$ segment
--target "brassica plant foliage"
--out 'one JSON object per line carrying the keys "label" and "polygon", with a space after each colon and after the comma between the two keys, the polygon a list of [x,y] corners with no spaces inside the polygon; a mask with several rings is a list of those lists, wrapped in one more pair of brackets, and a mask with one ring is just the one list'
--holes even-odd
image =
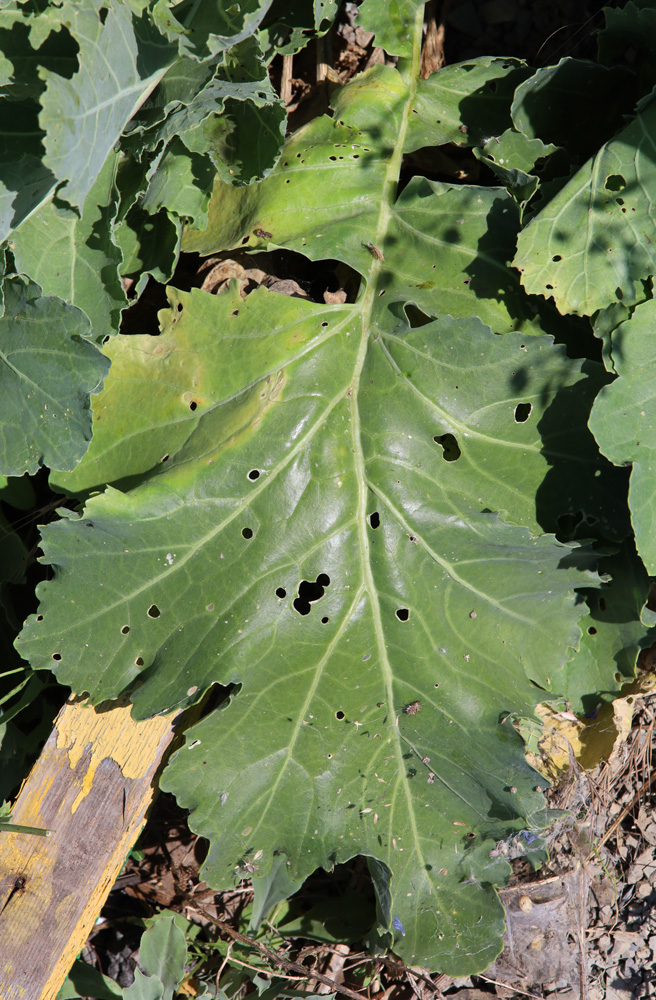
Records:
{"label": "brassica plant foliage", "polygon": [[[71,499],[41,534],[47,577],[16,644],[26,675],[53,670],[59,682],[99,702],[129,692],[139,717],[191,705],[217,684],[230,694],[191,730],[159,782],[190,810],[190,827],[211,841],[203,877],[219,889],[250,873],[261,888],[284,863],[289,892],[312,872],[364,854],[378,895],[378,921],[370,937],[412,964],[460,976],[484,969],[500,951],[504,923],[496,889],[511,871],[498,842],[545,830],[544,779],[528,765],[514,721],[533,718],[537,703],[562,700],[584,714],[619,690],[649,637],[648,576],[656,562],[651,526],[656,412],[652,401],[654,104],[648,47],[631,67],[620,66],[623,40],[656,10],[653,0],[610,12],[596,63],[569,58],[536,70],[518,59],[480,58],[419,79],[423,4],[363,0],[358,16],[390,58],[335,89],[328,110],[285,138],[286,113],[269,80],[269,63],[329,29],[337,7],[312,3],[133,0],[65,0],[59,5],[9,1],[0,10],[4,142],[0,165],[0,217],[4,242],[0,473],[14,478],[47,466],[51,488]],[[173,274],[180,252],[215,255],[238,249],[341,275],[346,292],[314,301],[261,287],[243,295],[235,281],[220,295],[177,287]],[[152,278],[169,283],[158,329],[118,332],[129,284],[137,296]],[[435,179],[425,165],[444,148],[467,158],[478,177]],[[14,579],[24,554],[6,522],[3,581]],[[0,495],[8,510],[21,506],[17,480],[8,478]],[[6,611],[7,645],[22,624]],[[603,116],[590,88],[609,97]]]}

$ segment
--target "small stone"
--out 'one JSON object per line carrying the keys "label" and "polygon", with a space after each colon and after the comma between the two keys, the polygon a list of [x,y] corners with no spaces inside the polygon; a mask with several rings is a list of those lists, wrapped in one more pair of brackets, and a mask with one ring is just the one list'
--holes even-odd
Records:
{"label": "small stone", "polygon": [[642,947],[637,950],[636,954],[636,958],[642,961],[648,959],[651,954],[651,949],[648,947]]}
{"label": "small stone", "polygon": [[597,948],[602,952],[607,952],[610,950],[612,942],[609,934],[606,933],[601,935],[597,941]]}
{"label": "small stone", "polygon": [[645,899],[652,894],[653,889],[652,885],[648,882],[641,882],[637,887],[636,892],[637,896],[642,899]]}
{"label": "small stone", "polygon": [[644,939],[638,932],[617,930],[614,934],[613,946],[610,958],[616,961],[625,955],[634,954],[637,948],[644,945]]}

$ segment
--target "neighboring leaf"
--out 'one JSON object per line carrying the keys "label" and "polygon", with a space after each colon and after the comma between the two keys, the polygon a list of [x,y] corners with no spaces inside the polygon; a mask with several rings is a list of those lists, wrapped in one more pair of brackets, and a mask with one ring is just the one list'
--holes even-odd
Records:
{"label": "neighboring leaf", "polygon": [[[170,69],[153,95],[144,105],[130,126],[130,135],[125,144],[142,157],[146,149],[154,149],[178,137],[191,152],[201,155],[210,154],[216,166],[228,181],[245,183],[263,176],[272,169],[280,153],[284,139],[286,111],[270,82],[257,39],[249,38],[226,53],[220,66],[209,71],[207,65],[194,63],[189,60],[179,61]],[[201,189],[206,192],[208,185],[204,184]]]}
{"label": "neighboring leaf", "polygon": [[510,108],[517,86],[532,73],[523,60],[512,58],[479,57],[462,63],[445,66],[427,79],[418,81],[416,102],[408,126],[406,150],[410,152],[421,147],[453,143],[465,146],[482,146],[493,137],[498,137],[512,126]]}
{"label": "neighboring leaf", "polygon": [[656,177],[651,137],[656,129],[656,100],[652,100],[620,134],[601,149],[528,224],[519,236],[515,265],[522,272],[522,282],[528,292],[553,297],[560,311],[589,315],[618,301],[629,307],[644,297],[643,280],[656,269],[656,239],[652,241],[654,204],[653,199]]}
{"label": "neighboring leaf", "polygon": [[312,4],[304,0],[273,0],[261,26],[259,36],[266,51],[267,63],[269,63],[275,54],[292,55],[306,47],[309,41],[314,35],[321,36],[329,29],[339,8],[337,0],[313,0]]}
{"label": "neighboring leaf", "polygon": [[88,321],[81,311],[55,298],[41,297],[39,286],[19,279],[5,283],[5,315],[0,321],[0,424],[3,430],[0,439],[0,468],[3,474],[13,476],[36,472],[42,464],[71,470],[87,449],[91,436],[91,417],[89,395],[99,389],[109,366],[107,359],[85,338],[89,331]]}
{"label": "neighboring leaf", "polygon": [[603,587],[589,592],[586,596],[590,609],[590,616],[581,620],[582,634],[581,646],[565,669],[566,682],[563,693],[573,712],[580,714],[594,712],[601,701],[616,696],[624,684],[634,678],[637,659],[645,639],[646,629],[641,619],[649,594],[649,581],[646,570],[636,555],[633,542],[629,541],[619,551],[600,560],[599,569],[602,574],[608,574],[610,579]]}
{"label": "neighboring leaf", "polygon": [[207,0],[199,5],[196,0],[183,0],[175,6],[172,15],[188,30],[180,39],[181,52],[196,59],[204,60],[222,53],[248,38],[255,33],[271,5],[272,0],[242,0],[237,4],[227,4],[222,0]]}
{"label": "neighboring leaf", "polygon": [[549,156],[557,148],[552,145],[545,145],[540,139],[530,139],[525,135],[512,129],[509,129],[500,135],[489,139],[480,151],[473,151],[496,171],[508,171],[513,170],[528,173],[539,159]]}
{"label": "neighboring leaf", "polygon": [[44,144],[46,152],[43,162],[63,184],[58,190],[58,198],[78,207],[82,206],[111,150],[129,119],[177,55],[177,47],[165,41],[147,14],[138,20],[127,6],[115,0],[108,0],[104,19],[98,15],[99,0],[67,0],[59,14],[80,46],[78,71],[70,80],[43,68],[40,72],[46,82],[39,122],[45,133]]}
{"label": "neighboring leaf", "polygon": [[[200,311],[200,324],[195,321],[193,306],[181,316],[167,312],[163,314],[166,324],[160,336],[144,335],[119,336],[105,346],[104,352],[112,364],[103,389],[93,400],[94,432],[89,449],[84,458],[71,472],[52,471],[49,479],[55,489],[81,494],[109,483],[116,483],[122,488],[135,483],[135,478],[156,469],[180,450],[196,428],[202,416],[213,403],[215,372],[223,361],[220,343],[213,347],[207,340],[207,327],[203,324],[205,297],[194,298]],[[237,307],[241,300],[231,297],[232,304]],[[134,406],[135,397],[140,400],[139,407]]]}
{"label": "neighboring leaf", "polygon": [[279,103],[226,100],[224,114],[215,116],[204,127],[210,154],[222,178],[236,184],[247,184],[268,174],[278,160],[284,141],[284,131],[287,118],[285,108]]}
{"label": "neighboring leaf", "polygon": [[161,981],[163,987],[162,1000],[172,1000],[174,992],[184,976],[187,957],[187,947],[184,932],[176,925],[175,914],[165,911],[156,915],[149,923],[141,939],[139,950],[139,965],[146,975],[156,977]]}
{"label": "neighboring leaf", "polygon": [[20,226],[11,241],[17,271],[25,273],[40,284],[45,295],[57,296],[83,310],[91,322],[91,335],[96,342],[117,331],[121,309],[128,303],[118,274],[122,254],[113,240],[113,226],[117,200],[115,184],[116,154],[110,154],[87,197],[82,214],[49,201]]}
{"label": "neighboring leaf", "polygon": [[56,178],[43,164],[42,132],[38,124],[39,99],[45,85],[38,72],[40,67],[68,76],[76,69],[76,46],[66,31],[55,31],[56,23],[48,17],[35,18],[13,5],[14,9],[0,11],[0,48],[10,65],[5,64],[5,75],[0,96],[0,241],[4,240],[13,229],[49,198],[56,184]]}
{"label": "neighboring leaf", "polygon": [[520,204],[525,205],[533,196],[538,188],[540,178],[528,172],[534,167],[537,160],[550,155],[557,147],[544,145],[541,140],[529,139],[521,133],[510,129],[500,135],[490,138],[482,148],[474,148],[474,155],[489,167],[493,172],[506,186]]}
{"label": "neighboring leaf", "polygon": [[190,153],[179,139],[173,139],[149,179],[149,184],[139,206],[150,215],[156,214],[160,209],[164,208],[180,217],[193,221],[202,226],[207,220],[206,212],[215,172],[209,158]]}
{"label": "neighboring leaf", "polygon": [[344,942],[351,943],[362,940],[370,929],[375,918],[373,903],[364,897],[361,892],[349,892],[337,897],[320,900],[313,906],[299,914],[296,912],[277,920],[276,929],[281,935],[292,937],[297,936],[327,943]]}
{"label": "neighboring leaf", "polygon": [[551,531],[568,540],[600,537],[620,542],[632,533],[627,504],[628,470],[614,466],[600,454],[598,445],[588,425],[591,410],[597,396],[611,378],[598,362],[584,361],[581,368],[586,377],[573,384],[562,385],[541,418],[538,429],[544,443],[543,454],[550,467],[536,494],[537,519],[544,531]]}
{"label": "neighboring leaf", "polygon": [[162,984],[157,976],[144,976],[142,972],[137,968],[135,971],[135,978],[133,984],[129,988],[122,991],[123,1000],[168,1000],[167,994]]}
{"label": "neighboring leaf", "polygon": [[78,960],[74,964],[67,978],[58,995],[56,1000],[75,1000],[92,996],[97,1000],[119,1000],[124,996],[124,992],[118,984],[85,962]]}
{"label": "neighboring leaf", "polygon": [[593,62],[565,57],[556,65],[542,67],[517,87],[512,104],[512,120],[516,129],[531,139],[540,139],[546,143],[564,147],[571,158],[586,159],[591,155],[623,125],[627,108],[631,110],[634,101],[625,94],[628,74],[618,67],[610,69]]}
{"label": "neighboring leaf", "polygon": [[609,66],[618,66],[625,60],[632,71],[637,73],[639,94],[649,93],[656,82],[656,68],[654,63],[653,54],[656,43],[656,5],[653,0],[629,0],[620,8],[604,7],[606,26],[599,31],[597,36],[599,60]]}
{"label": "neighboring leaf", "polygon": [[366,0],[358,10],[357,26],[375,34],[375,45],[381,48],[388,54],[408,58],[413,52],[413,22],[416,18],[416,13],[423,5],[423,0]]}
{"label": "neighboring leaf", "polygon": [[163,210],[151,216],[136,204],[115,229],[115,237],[123,256],[121,275],[138,277],[137,294],[141,293],[150,274],[158,281],[167,282],[171,278],[179,257],[181,234],[181,223]]}
{"label": "neighboring leaf", "polygon": [[629,495],[629,504],[638,552],[650,575],[656,574],[656,512],[653,468],[656,457],[656,407],[653,372],[656,361],[656,341],[654,337],[654,325],[656,321],[656,303],[651,299],[637,306],[631,318],[622,323],[610,333],[610,349],[614,369],[619,377],[601,391],[594,405],[590,420],[590,427],[603,453],[618,466],[632,464]]}
{"label": "neighboring leaf", "polygon": [[36,497],[33,485],[29,478],[25,476],[19,478],[0,476],[0,501],[4,502],[15,508],[22,510],[30,510],[36,506]]}
{"label": "neighboring leaf", "polygon": [[253,932],[258,930],[263,920],[279,902],[288,899],[302,887],[302,881],[292,879],[288,873],[288,860],[284,854],[278,854],[273,857],[270,868],[266,875],[260,876],[256,873],[252,873],[252,883],[254,896],[249,929]]}

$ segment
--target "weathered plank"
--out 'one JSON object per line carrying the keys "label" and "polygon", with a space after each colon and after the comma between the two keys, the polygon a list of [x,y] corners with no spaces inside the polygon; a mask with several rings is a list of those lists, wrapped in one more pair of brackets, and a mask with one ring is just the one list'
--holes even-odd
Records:
{"label": "weathered plank", "polygon": [[173,715],[136,722],[131,718],[129,705],[115,704],[94,708],[73,698],[60,712],[43,751],[23,785],[12,811],[12,822],[52,830],[48,838],[26,834],[0,833],[0,997],[4,1000],[54,1000],[76,956],[82,948],[129,851],[139,834],[154,793],[154,778],[174,735]]}

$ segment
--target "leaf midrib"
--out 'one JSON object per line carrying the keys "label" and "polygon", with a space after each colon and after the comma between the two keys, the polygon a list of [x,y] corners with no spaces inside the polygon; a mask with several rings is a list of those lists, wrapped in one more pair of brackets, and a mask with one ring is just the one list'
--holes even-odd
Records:
{"label": "leaf midrib", "polygon": [[[367,504],[369,492],[362,438],[359,398],[363,370],[370,345],[373,312],[376,300],[382,261],[376,255],[370,263],[367,288],[362,301],[361,316],[362,327],[360,344],[354,368],[350,402],[352,443],[355,476],[358,492],[356,519],[364,588],[369,598],[375,635],[390,718],[395,718],[392,667],[388,658],[382,620],[382,613],[372,570],[368,533]],[[423,6],[419,4],[413,28],[412,58],[405,65],[405,80],[408,92],[393,153],[387,165],[374,241],[375,246],[383,245],[392,220],[404,145],[418,84],[423,22]],[[398,729],[394,726],[392,743],[397,762],[398,785],[402,787],[406,814],[418,862],[417,870],[424,870],[424,857],[411,795],[407,781],[403,780],[404,764]],[[390,813],[397,812],[395,806]]]}

